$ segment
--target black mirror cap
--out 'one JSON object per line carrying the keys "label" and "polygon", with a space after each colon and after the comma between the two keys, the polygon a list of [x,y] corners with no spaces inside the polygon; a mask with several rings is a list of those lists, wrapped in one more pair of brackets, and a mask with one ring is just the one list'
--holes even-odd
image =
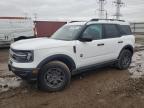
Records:
{"label": "black mirror cap", "polygon": [[79,41],[84,42],[90,42],[94,39],[90,38],[80,38]]}

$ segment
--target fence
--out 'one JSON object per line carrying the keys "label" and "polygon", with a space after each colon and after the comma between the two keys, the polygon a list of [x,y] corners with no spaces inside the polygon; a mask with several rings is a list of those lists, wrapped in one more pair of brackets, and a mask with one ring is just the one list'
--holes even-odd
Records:
{"label": "fence", "polygon": [[144,32],[144,22],[140,22],[138,23],[131,23],[131,28],[133,33],[136,34],[142,34],[143,36]]}

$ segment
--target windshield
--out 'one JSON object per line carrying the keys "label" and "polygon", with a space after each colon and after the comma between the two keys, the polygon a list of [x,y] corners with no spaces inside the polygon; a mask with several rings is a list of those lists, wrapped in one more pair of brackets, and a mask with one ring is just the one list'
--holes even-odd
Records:
{"label": "windshield", "polygon": [[57,31],[52,35],[52,39],[65,40],[70,41],[75,39],[77,35],[80,31],[82,27],[83,26],[77,25],[66,25],[64,26]]}

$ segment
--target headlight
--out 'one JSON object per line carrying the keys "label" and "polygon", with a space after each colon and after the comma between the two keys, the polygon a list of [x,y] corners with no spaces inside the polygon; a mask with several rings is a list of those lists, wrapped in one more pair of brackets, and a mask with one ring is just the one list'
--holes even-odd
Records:
{"label": "headlight", "polygon": [[14,61],[22,63],[28,62],[32,62],[34,58],[34,56],[33,51],[26,51],[12,50],[11,48],[10,52],[10,56]]}

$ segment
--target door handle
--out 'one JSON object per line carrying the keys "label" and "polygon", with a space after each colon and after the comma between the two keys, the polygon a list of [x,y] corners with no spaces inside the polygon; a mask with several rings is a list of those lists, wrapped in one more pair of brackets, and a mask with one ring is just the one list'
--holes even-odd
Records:
{"label": "door handle", "polygon": [[102,44],[97,44],[97,46],[104,46],[104,43],[100,43]]}
{"label": "door handle", "polygon": [[123,43],[123,41],[118,41],[118,43]]}

